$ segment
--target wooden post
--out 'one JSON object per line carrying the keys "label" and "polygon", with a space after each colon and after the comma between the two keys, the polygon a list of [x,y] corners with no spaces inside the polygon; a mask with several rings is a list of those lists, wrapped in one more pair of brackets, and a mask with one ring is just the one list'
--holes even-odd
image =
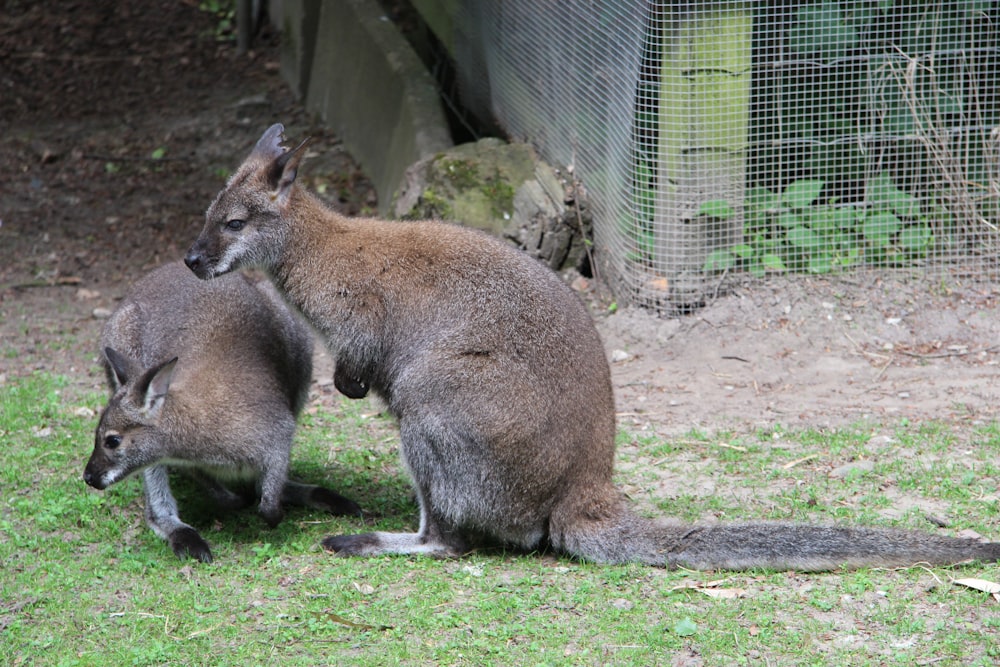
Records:
{"label": "wooden post", "polygon": [[[654,227],[654,271],[662,277],[653,283],[660,289],[667,287],[671,303],[688,304],[703,300],[706,286],[703,268],[706,257],[713,250],[740,242],[742,231],[742,206],[746,167],[751,74],[753,9],[751,1],[671,3],[664,9],[668,23],[663,31],[662,66],[660,74],[658,172]],[[696,215],[703,201],[726,199],[735,214],[725,222]]]}

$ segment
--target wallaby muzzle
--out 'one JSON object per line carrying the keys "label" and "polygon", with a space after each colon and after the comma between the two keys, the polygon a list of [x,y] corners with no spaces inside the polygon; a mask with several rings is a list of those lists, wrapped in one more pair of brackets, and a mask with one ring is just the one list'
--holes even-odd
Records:
{"label": "wallaby muzzle", "polygon": [[184,262],[191,271],[200,279],[207,279],[213,277],[214,273],[210,267],[210,261],[203,249],[200,241],[196,241],[184,258]]}

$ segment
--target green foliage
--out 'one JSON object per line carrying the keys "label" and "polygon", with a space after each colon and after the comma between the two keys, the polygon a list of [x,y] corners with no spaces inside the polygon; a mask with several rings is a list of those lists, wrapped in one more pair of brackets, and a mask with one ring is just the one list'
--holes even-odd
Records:
{"label": "green foliage", "polygon": [[[947,189],[950,201],[977,196],[990,178],[992,151],[989,131],[1000,122],[1000,98],[993,94],[996,81],[997,55],[991,48],[996,41],[997,4],[986,0],[953,0],[933,4],[894,0],[863,3],[817,0],[769,6],[761,25],[782,35],[760,42],[753,57],[761,64],[795,63],[794,67],[779,67],[780,75],[761,77],[754,97],[760,101],[751,120],[751,139],[759,148],[749,166],[750,184],[772,186],[790,172],[826,183],[827,193],[849,198],[874,165],[910,185]],[[926,230],[906,232],[907,242],[918,246],[928,239]],[[966,215],[963,224],[976,224],[975,215]],[[916,214],[896,213],[897,217],[916,218]]]}
{"label": "green foliage", "polygon": [[216,41],[231,41],[235,39],[236,5],[236,0],[201,0],[197,7],[202,11],[212,15],[216,21],[213,33]]}
{"label": "green foliage", "polygon": [[[838,204],[821,198],[825,182],[814,179],[803,179],[790,184],[779,194],[764,188],[754,188],[747,193],[745,205],[744,243],[710,253],[703,268],[708,272],[742,269],[756,276],[771,272],[795,271],[822,274],[864,263],[877,266],[902,265],[926,257],[934,244],[934,222],[916,197],[895,187],[888,175],[880,174],[868,182],[868,205]],[[722,210],[705,204],[700,211]]]}

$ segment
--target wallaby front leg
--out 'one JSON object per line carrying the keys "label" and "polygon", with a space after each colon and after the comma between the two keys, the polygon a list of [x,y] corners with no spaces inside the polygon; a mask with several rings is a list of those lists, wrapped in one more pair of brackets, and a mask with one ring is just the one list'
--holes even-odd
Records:
{"label": "wallaby front leg", "polygon": [[156,534],[167,541],[178,558],[192,557],[204,563],[213,562],[210,547],[194,528],[180,520],[176,501],[170,490],[167,470],[164,465],[148,467],[143,472],[145,499],[146,499],[145,514],[147,523]]}

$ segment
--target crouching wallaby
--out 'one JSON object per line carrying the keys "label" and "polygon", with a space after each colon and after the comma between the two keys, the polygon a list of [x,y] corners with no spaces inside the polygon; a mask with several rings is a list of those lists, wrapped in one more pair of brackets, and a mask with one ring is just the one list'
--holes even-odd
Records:
{"label": "crouching wallaby", "polygon": [[902,531],[760,522],[710,526],[663,523],[638,517],[612,483],[615,423],[610,371],[602,344],[585,307],[558,277],[533,259],[482,233],[437,222],[393,222],[374,219],[348,219],[332,211],[294,182],[307,142],[288,152],[281,147],[282,125],[270,127],[207,210],[205,226],[184,260],[194,273],[206,280],[251,264],[267,271],[282,294],[322,333],[345,375],[383,398],[400,423],[402,460],[411,475],[420,507],[420,527],[415,534],[374,533],[328,537],[323,546],[341,555],[420,554],[456,557],[481,538],[530,550],[549,545],[574,557],[604,563],[640,562],[663,567],[827,570],[844,566],[884,566],[1000,559],[1000,544]]}
{"label": "crouching wallaby", "polygon": [[[100,341],[111,397],[98,422],[94,450],[86,466],[83,479],[91,486],[102,490],[136,472],[143,471],[146,520],[156,534],[167,540],[178,557],[190,556],[207,563],[212,560],[210,548],[196,530],[179,519],[177,503],[168,483],[168,468],[182,468],[205,486],[219,506],[239,508],[260,497],[259,513],[272,528],[283,519],[282,502],[311,506],[335,514],[359,513],[356,503],[330,490],[286,480],[296,418],[307,397],[311,373],[312,340],[306,326],[289,311],[267,281],[256,284],[238,272],[212,282],[199,281],[179,261],[160,267],[138,281],[107,322]],[[230,490],[223,482],[255,483],[255,489]]]}

